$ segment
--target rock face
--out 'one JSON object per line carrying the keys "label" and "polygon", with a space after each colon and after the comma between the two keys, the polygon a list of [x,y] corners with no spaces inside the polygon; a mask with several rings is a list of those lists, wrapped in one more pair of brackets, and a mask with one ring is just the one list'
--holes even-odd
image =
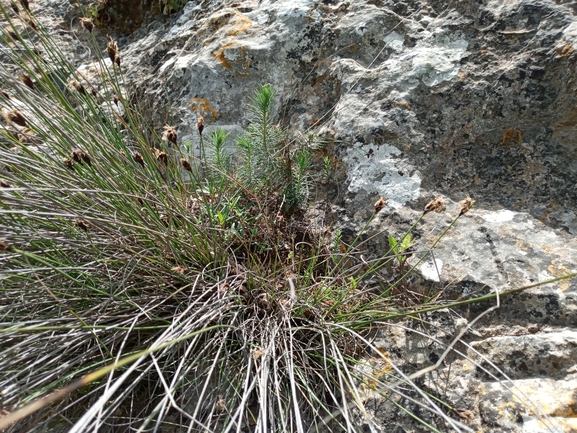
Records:
{"label": "rock face", "polygon": [[[260,83],[274,84],[280,96],[277,111],[280,121],[294,131],[312,131],[333,142],[327,149],[339,186],[327,194],[333,204],[328,215],[353,232],[366,221],[378,196],[386,197],[389,206],[371,223],[370,231],[401,232],[420,215],[423,205],[436,195],[446,198],[449,213],[427,215],[415,232],[423,248],[431,244],[459,211],[455,203],[468,193],[478,201],[476,208],[461,219],[437,247],[433,261],[420,264],[423,282],[449,298],[519,287],[560,276],[577,269],[577,81],[577,3],[571,0],[446,1],[428,0],[277,0],[242,2],[190,0],[178,14],[160,17],[118,41],[128,83],[159,126],[174,118],[181,140],[196,143],[195,127],[197,116],[203,115],[207,124],[237,131],[247,125],[246,99]],[[560,281],[501,300],[501,308],[487,316],[456,347],[464,357],[451,355],[422,384],[430,393],[448,403],[454,416],[474,428],[497,432],[577,431],[577,336],[577,282]],[[459,328],[493,303],[431,314],[428,320],[437,325],[434,344],[409,329],[393,327],[384,330],[380,343],[400,367],[412,371],[434,364]],[[374,396],[374,415],[384,431],[420,431],[422,427],[401,411]]]}

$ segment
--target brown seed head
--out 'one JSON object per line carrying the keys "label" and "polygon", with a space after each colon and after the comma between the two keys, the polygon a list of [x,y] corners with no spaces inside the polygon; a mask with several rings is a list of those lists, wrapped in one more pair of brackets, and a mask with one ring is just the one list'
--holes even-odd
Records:
{"label": "brown seed head", "polygon": [[0,179],[0,187],[7,188],[11,188],[12,186],[11,184],[3,179]]}
{"label": "brown seed head", "polygon": [[461,204],[461,208],[460,215],[462,215],[468,212],[475,203],[476,201],[470,198],[472,197],[468,196],[466,196],[468,197],[459,204]]}
{"label": "brown seed head", "polygon": [[386,205],[386,200],[382,197],[374,204],[375,210],[375,214],[379,213]]}
{"label": "brown seed head", "polygon": [[222,395],[219,395],[218,398],[217,402],[215,404],[215,410],[217,413],[221,413],[225,411],[226,409],[226,407],[224,399]]}
{"label": "brown seed head", "polygon": [[91,18],[83,17],[80,18],[80,23],[82,27],[88,31],[90,33],[92,33],[94,26],[93,22]]}
{"label": "brown seed head", "polygon": [[187,159],[183,158],[181,159],[181,163],[184,169],[190,172],[192,171],[192,169],[191,165]]}
{"label": "brown seed head", "polygon": [[80,93],[82,94],[86,94],[86,92],[82,84],[79,82],[75,80],[69,80],[68,85],[71,89],[75,90]]}
{"label": "brown seed head", "polygon": [[134,154],[134,160],[139,164],[143,166],[144,166],[144,160],[141,153],[137,151]]}
{"label": "brown seed head", "polygon": [[7,123],[14,123],[20,126],[25,127],[27,126],[26,120],[24,116],[16,109],[11,109],[13,110],[5,111],[3,112],[3,116]]}
{"label": "brown seed head", "polygon": [[176,144],[177,140],[177,134],[175,129],[173,126],[165,125],[164,128],[164,135],[167,141]]}
{"label": "brown seed head", "polygon": [[66,158],[63,161],[66,167],[71,170],[74,170],[74,161],[70,159]]}
{"label": "brown seed head", "polygon": [[199,132],[200,135],[202,135],[204,128],[204,118],[201,116],[199,116],[197,120],[197,128]]}
{"label": "brown seed head", "polygon": [[94,97],[98,97],[98,93],[96,89],[93,87],[92,87],[90,92]]}
{"label": "brown seed head", "polygon": [[159,161],[165,165],[167,165],[168,161],[168,157],[167,153],[158,149],[155,149],[155,153],[157,161]]}
{"label": "brown seed head", "polygon": [[424,213],[425,212],[426,213],[430,212],[434,212],[439,213],[443,211],[445,207],[444,202],[442,198],[438,197],[428,203],[425,207]]}
{"label": "brown seed head", "polygon": [[111,61],[118,64],[119,67],[120,65],[120,58],[118,54],[118,48],[117,43],[111,38],[113,37],[109,37],[109,40],[107,44],[107,52]]}
{"label": "brown seed head", "polygon": [[88,226],[89,228],[87,221],[83,219],[77,219],[74,224],[77,227],[81,229],[86,232],[88,231]]}
{"label": "brown seed head", "polygon": [[34,85],[33,81],[29,75],[25,73],[22,73],[18,78],[19,82],[20,81],[28,87],[32,89],[34,89]]}
{"label": "brown seed head", "polygon": [[30,11],[29,2],[28,0],[20,0],[20,3],[23,7],[24,8],[28,11]]}
{"label": "brown seed head", "polygon": [[171,268],[171,270],[179,274],[183,274],[184,273],[186,269],[185,267],[181,265],[174,266],[176,267]]}
{"label": "brown seed head", "polygon": [[0,238],[0,252],[12,251],[12,246],[6,242],[3,238]]}
{"label": "brown seed head", "polygon": [[72,159],[77,163],[82,164],[83,162],[87,164],[87,165],[91,165],[91,160],[89,156],[83,151],[80,149],[74,149],[71,154]]}
{"label": "brown seed head", "polygon": [[256,360],[266,354],[266,352],[261,348],[257,348],[259,349],[254,349],[252,352],[253,359]]}

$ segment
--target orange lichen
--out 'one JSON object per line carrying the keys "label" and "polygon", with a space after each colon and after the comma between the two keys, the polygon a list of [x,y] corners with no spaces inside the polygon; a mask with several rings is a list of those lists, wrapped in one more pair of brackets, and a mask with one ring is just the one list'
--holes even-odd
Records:
{"label": "orange lichen", "polygon": [[226,28],[224,33],[226,37],[233,37],[245,32],[252,27],[252,22],[248,17],[233,9],[226,8],[208,17],[208,25],[214,35],[220,28]]}
{"label": "orange lichen", "polygon": [[208,101],[206,98],[192,98],[186,106],[191,112],[199,116],[203,116],[205,118],[209,118],[214,121],[217,117],[217,112]]}
{"label": "orange lichen", "polygon": [[[552,260],[551,265],[547,268],[550,274],[556,277],[560,277],[572,273],[569,269],[563,265],[558,263],[557,260]],[[566,291],[570,286],[569,280],[561,280],[558,282],[560,291]]]}
{"label": "orange lichen", "polygon": [[364,382],[358,390],[368,398],[372,392],[378,388],[379,382],[381,377],[391,372],[392,370],[391,357],[384,348],[376,347],[382,356],[376,357],[372,357],[368,360],[371,366],[371,372],[367,376],[365,383]]}
{"label": "orange lichen", "polygon": [[508,147],[512,145],[516,145],[521,143],[522,139],[522,135],[520,130],[512,128],[510,128],[505,131],[502,141],[502,146],[504,147]]}
{"label": "orange lichen", "polygon": [[412,109],[411,108],[410,106],[407,102],[400,100],[402,101],[394,101],[392,104],[393,107],[402,107],[408,110]]}
{"label": "orange lichen", "polygon": [[557,48],[556,51],[557,56],[562,57],[570,56],[574,51],[574,48],[572,44],[567,44],[565,45]]}
{"label": "orange lichen", "polygon": [[541,223],[545,224],[547,220],[548,215],[553,212],[551,209],[547,209],[543,211],[540,217],[538,217],[538,219]]}
{"label": "orange lichen", "polygon": [[[217,52],[213,54],[213,57],[218,60],[223,67],[227,69],[235,72],[238,77],[245,77],[249,75],[248,71],[252,62],[247,56],[245,47],[239,46],[237,41],[229,41],[220,47]],[[227,51],[229,54],[227,57]]]}
{"label": "orange lichen", "polygon": [[520,250],[524,251],[528,251],[529,249],[533,249],[533,244],[526,241],[522,239],[518,238],[516,241],[515,247]]}

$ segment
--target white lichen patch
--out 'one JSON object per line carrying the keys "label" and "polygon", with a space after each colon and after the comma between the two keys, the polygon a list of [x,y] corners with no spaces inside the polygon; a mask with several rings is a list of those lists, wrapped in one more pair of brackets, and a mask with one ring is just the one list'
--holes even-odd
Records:
{"label": "white lichen patch", "polygon": [[565,28],[563,32],[563,35],[566,40],[573,44],[573,48],[577,49],[577,22],[573,22]]}
{"label": "white lichen patch", "polygon": [[423,277],[427,279],[432,281],[439,282],[440,280],[440,276],[442,272],[443,265],[443,261],[440,259],[434,259],[434,263],[432,259],[430,259],[423,263],[419,268],[420,271]]}
{"label": "white lichen patch", "polygon": [[449,81],[457,75],[460,69],[460,61],[463,54],[466,50],[468,46],[468,42],[464,40],[458,40],[452,41],[443,35],[432,38],[428,38],[419,42],[403,59],[412,58],[412,75],[421,79],[423,83],[429,86],[433,86],[445,81]]}
{"label": "white lichen patch", "polygon": [[421,179],[418,172],[405,161],[395,157],[402,153],[397,148],[385,144],[380,146],[366,145],[357,142],[348,150],[348,154],[343,160],[348,168],[349,192],[367,195],[378,195],[384,197],[387,201],[388,205],[394,209],[399,209],[409,202],[418,199],[420,193]]}
{"label": "white lichen patch", "polygon": [[404,50],[404,37],[397,32],[393,31],[386,36],[383,40],[385,43],[386,48],[391,50],[399,54]]}
{"label": "white lichen patch", "polygon": [[503,209],[496,212],[492,212],[482,216],[483,219],[488,222],[494,222],[499,223],[513,220],[513,219],[516,214],[515,212],[509,210],[505,210]]}
{"label": "white lichen patch", "polygon": [[310,9],[314,4],[314,0],[294,0],[289,2],[280,2],[277,4],[275,4],[275,9],[277,16],[284,21],[288,18],[300,18],[305,16]]}

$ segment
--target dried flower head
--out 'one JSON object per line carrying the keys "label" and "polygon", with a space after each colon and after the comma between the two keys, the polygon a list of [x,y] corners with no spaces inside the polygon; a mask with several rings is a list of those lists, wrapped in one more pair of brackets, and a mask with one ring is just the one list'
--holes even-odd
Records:
{"label": "dried flower head", "polygon": [[460,216],[468,212],[475,203],[476,201],[472,199],[471,198],[471,197],[467,195],[467,198],[460,203],[461,205],[461,207]]}
{"label": "dried flower head", "polygon": [[93,86],[90,91],[90,92],[94,97],[98,97],[98,93],[96,89]]}
{"label": "dried flower head", "polygon": [[164,128],[164,136],[167,141],[176,144],[177,140],[177,134],[175,129],[173,126],[165,125]]}
{"label": "dried flower head", "polygon": [[254,349],[252,352],[252,356],[255,361],[267,353],[261,348],[257,348],[259,349]]}
{"label": "dried flower head", "polygon": [[174,266],[176,267],[171,268],[171,270],[179,274],[183,274],[184,273],[186,269],[185,267],[181,265]]}
{"label": "dried flower head", "polygon": [[192,171],[192,169],[191,165],[187,159],[183,158],[181,160],[181,164],[184,169],[190,172]]}
{"label": "dried flower head", "polygon": [[3,111],[3,116],[5,120],[8,124],[13,123],[14,123],[25,128],[27,125],[25,117],[16,109],[14,109],[7,111]]}
{"label": "dried flower head", "polygon": [[157,161],[159,161],[165,165],[167,165],[168,161],[168,157],[167,153],[158,149],[155,149],[155,154]]}
{"label": "dried flower head", "polygon": [[144,160],[142,155],[140,152],[136,151],[134,154],[134,160],[139,164],[143,166],[144,166]]}
{"label": "dried flower head", "polygon": [[0,187],[6,188],[10,188],[13,186],[10,183],[3,179],[0,179]]}
{"label": "dried flower head", "polygon": [[68,81],[68,86],[72,89],[82,94],[85,94],[86,92],[82,84],[76,80],[71,79],[71,80]]}
{"label": "dried flower head", "polygon": [[111,61],[119,66],[120,66],[120,57],[118,53],[118,48],[117,43],[111,38],[113,37],[109,37],[109,40],[107,44],[107,52]]}
{"label": "dried flower head", "polygon": [[19,0],[21,5],[24,6],[22,7],[28,11],[30,11],[29,1],[27,0]]}
{"label": "dried flower head", "polygon": [[70,159],[66,158],[63,161],[66,167],[71,170],[74,170],[74,161]]}
{"label": "dried flower head", "polygon": [[80,23],[82,27],[88,31],[90,33],[92,33],[94,26],[94,24],[91,18],[83,17],[80,18]]}
{"label": "dried flower head", "polygon": [[88,231],[88,223],[86,220],[82,219],[77,219],[74,223],[75,226],[81,229],[86,232]]}
{"label": "dried flower head", "polygon": [[87,165],[91,165],[91,160],[89,156],[83,151],[80,149],[74,149],[71,154],[72,159],[77,163],[82,164],[83,162],[87,164]]}
{"label": "dried flower head", "polygon": [[438,197],[426,204],[424,211],[426,213],[431,212],[441,213],[445,208],[443,199],[439,197]]}
{"label": "dried flower head", "polygon": [[34,84],[32,79],[28,74],[24,73],[22,73],[18,78],[19,82],[20,81],[28,87],[32,89],[34,89]]}
{"label": "dried flower head", "polygon": [[226,409],[226,407],[224,399],[222,395],[219,395],[218,398],[217,402],[215,404],[215,410],[217,413],[221,413],[225,411]]}
{"label": "dried flower head", "polygon": [[119,98],[117,94],[114,94],[113,97],[113,99],[112,99],[116,106],[118,106],[119,102]]}
{"label": "dried flower head", "polygon": [[3,238],[0,238],[0,252],[12,251],[12,246],[6,242]]}
{"label": "dried flower head", "polygon": [[374,204],[375,210],[375,214],[379,213],[386,205],[386,200],[382,197]]}
{"label": "dried flower head", "polygon": [[204,118],[201,116],[199,116],[197,120],[197,128],[199,132],[200,135],[202,135],[204,128]]}

